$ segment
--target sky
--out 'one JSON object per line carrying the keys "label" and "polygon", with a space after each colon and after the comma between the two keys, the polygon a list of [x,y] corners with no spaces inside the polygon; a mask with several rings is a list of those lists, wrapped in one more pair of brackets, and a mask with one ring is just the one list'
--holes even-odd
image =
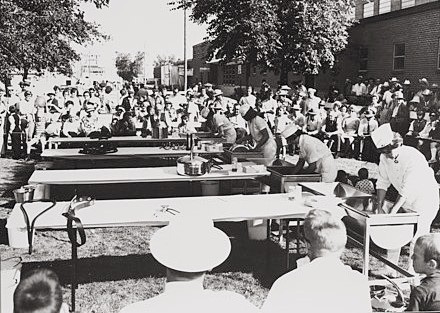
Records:
{"label": "sky", "polygon": [[[110,0],[109,6],[98,10],[93,4],[83,4],[86,20],[101,25],[99,30],[112,38],[107,42],[79,48],[82,53],[96,53],[102,55],[102,63],[107,70],[114,66],[114,59],[117,52],[136,54],[139,51],[145,51],[147,56],[147,63],[151,65],[158,55],[175,55],[177,59],[183,59],[183,10],[171,11],[167,0]],[[187,25],[187,55],[188,59],[192,58],[192,46],[203,41],[206,34],[206,25],[197,25],[188,20]]]}

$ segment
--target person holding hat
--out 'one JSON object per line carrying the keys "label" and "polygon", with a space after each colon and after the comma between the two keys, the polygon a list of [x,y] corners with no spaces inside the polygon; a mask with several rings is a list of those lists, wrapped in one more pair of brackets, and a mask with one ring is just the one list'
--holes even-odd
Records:
{"label": "person holding hat", "polygon": [[246,120],[250,134],[236,141],[238,144],[247,140],[253,140],[255,143],[254,151],[263,151],[263,156],[266,160],[266,164],[271,164],[276,156],[277,146],[275,140],[271,131],[266,121],[258,115],[257,111],[256,111],[248,105],[242,105],[239,111],[242,117]]}
{"label": "person holding hat", "polygon": [[[416,149],[412,147],[402,145],[403,140],[400,134],[392,131],[390,124],[384,124],[372,133],[372,139],[380,154],[379,171],[379,176],[376,184],[378,207],[379,212],[394,214],[400,212],[409,210],[418,212],[419,216],[416,234],[410,244],[410,255],[412,254],[415,240],[422,235],[430,233],[430,226],[439,209],[439,196],[438,185],[435,179],[433,170],[429,167],[428,163],[422,153]],[[397,199],[389,209],[384,204],[386,192],[390,185],[394,186],[398,193]],[[399,255],[399,251],[390,251],[389,256],[396,265]],[[412,262],[411,259],[409,268],[412,269]]]}
{"label": "person holding hat", "polygon": [[309,212],[304,221],[304,236],[307,242],[308,250],[308,263],[302,265],[278,278],[272,286],[262,308],[262,313],[285,312],[306,312],[310,313],[333,312],[347,312],[368,313],[372,311],[368,280],[365,276],[341,262],[341,257],[347,242],[346,228],[343,222],[327,211],[315,209]]}
{"label": "person holding hat", "polygon": [[209,271],[223,263],[229,256],[231,249],[231,244],[227,235],[222,231],[214,226],[213,221],[200,212],[194,212],[198,214],[180,214],[170,220],[169,225],[157,230],[150,240],[150,251],[154,258],[161,264],[166,267],[166,280],[164,292],[151,298],[125,306],[119,313],[160,312],[166,313],[183,312],[207,312],[222,313],[227,312],[256,313],[257,309],[241,295],[231,291],[216,291],[204,288],[205,275]]}
{"label": "person holding hat", "polygon": [[[320,140],[305,133],[296,125],[291,124],[280,134],[286,139],[288,144],[294,144],[299,147],[299,159],[297,163],[290,173],[293,175],[299,173],[307,174],[316,173],[321,174],[322,178],[322,182],[334,182],[337,175],[337,167],[333,156],[329,148]],[[308,166],[304,168],[306,161]]]}

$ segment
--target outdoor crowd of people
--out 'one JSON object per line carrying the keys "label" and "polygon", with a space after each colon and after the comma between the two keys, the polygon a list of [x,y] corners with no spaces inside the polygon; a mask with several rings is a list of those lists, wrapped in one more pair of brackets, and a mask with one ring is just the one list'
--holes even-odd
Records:
{"label": "outdoor crowd of people", "polygon": [[[425,78],[420,79],[417,89],[411,88],[408,79],[401,83],[394,77],[387,81],[371,79],[364,81],[360,75],[353,85],[349,79],[341,90],[332,83],[327,93],[321,93],[319,98],[314,88],[306,88],[301,81],[291,87],[284,85],[273,89],[264,80],[258,92],[249,86],[243,96],[236,99],[225,97],[220,89],[214,89],[212,84],[198,84],[185,93],[176,88],[171,92],[165,88],[147,89],[141,84],[125,84],[119,91],[110,83],[101,83],[81,92],[75,87],[60,89],[57,85],[45,95],[35,95],[28,80],[21,81],[19,90],[8,87],[8,98],[0,87],[0,118],[2,122],[1,156],[5,155],[9,137],[12,142],[13,158],[19,158],[28,155],[34,143],[44,144],[48,137],[60,136],[65,137],[88,136],[106,126],[113,136],[139,135],[144,136],[168,136],[178,133],[193,133],[199,131],[210,131],[215,135],[224,137],[228,143],[242,143],[252,138],[255,146],[269,156],[281,157],[294,152],[294,147],[288,145],[281,133],[291,124],[298,125],[304,133],[320,139],[329,147],[335,156],[355,158],[378,163],[378,155],[372,145],[370,134],[382,124],[390,123],[393,130],[402,135],[406,143],[419,149],[431,163],[436,161],[438,143],[423,138],[440,139],[440,128],[438,124],[440,101],[439,87],[435,84],[430,85]],[[261,117],[264,121],[252,122],[254,115]],[[262,129],[268,129],[263,137]]]}

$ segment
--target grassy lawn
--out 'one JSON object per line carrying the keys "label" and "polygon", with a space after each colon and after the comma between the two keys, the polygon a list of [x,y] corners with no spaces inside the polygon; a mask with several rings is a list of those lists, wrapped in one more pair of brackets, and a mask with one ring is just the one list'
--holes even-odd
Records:
{"label": "grassy lawn", "polygon": [[[118,312],[120,308],[130,303],[148,298],[160,293],[163,289],[165,269],[155,261],[149,252],[149,239],[156,229],[151,227],[121,227],[119,228],[87,230],[87,243],[78,249],[79,259],[79,286],[77,292],[77,310],[83,312]],[[262,305],[269,289],[274,280],[286,271],[285,264],[284,242],[279,243],[274,236],[270,243],[247,240],[245,223],[222,223],[218,225],[232,237],[232,253],[226,262],[207,275],[206,288],[219,290],[224,289],[232,290],[242,294],[258,307]],[[65,231],[36,231],[34,251],[32,255],[28,255],[26,249],[14,249],[5,244],[7,238],[4,226],[5,220],[14,204],[12,190],[26,183],[34,168],[32,162],[16,161],[8,159],[0,159],[0,222],[1,229],[0,253],[2,259],[14,256],[23,256],[23,272],[39,267],[52,267],[60,277],[63,287],[65,302],[70,304],[70,245]],[[362,269],[362,254],[360,249],[348,246],[342,258],[345,263],[358,270]],[[355,174],[361,166],[370,166],[370,172],[375,173],[376,166],[353,160],[338,159],[338,163],[350,174]],[[370,269],[378,269],[381,265],[376,260],[370,259]],[[407,258],[407,252],[405,250],[400,262],[405,265]],[[292,252],[290,257],[292,265],[298,256]]]}

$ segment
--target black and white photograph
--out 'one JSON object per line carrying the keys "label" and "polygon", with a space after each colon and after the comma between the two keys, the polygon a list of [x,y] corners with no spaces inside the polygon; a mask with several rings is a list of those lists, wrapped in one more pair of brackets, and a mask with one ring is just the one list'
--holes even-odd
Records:
{"label": "black and white photograph", "polygon": [[440,312],[440,0],[0,0],[0,313],[206,313],[249,313],[298,312],[305,313]]}

